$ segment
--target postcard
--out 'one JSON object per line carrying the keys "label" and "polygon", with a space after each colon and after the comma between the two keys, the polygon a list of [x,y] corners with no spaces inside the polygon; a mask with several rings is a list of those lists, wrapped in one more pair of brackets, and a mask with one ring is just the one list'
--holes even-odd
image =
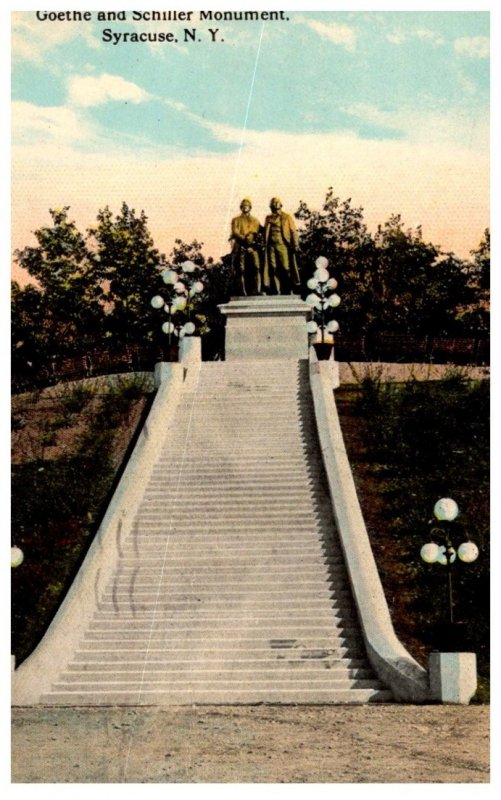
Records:
{"label": "postcard", "polygon": [[321,10],[275,9],[266,4],[134,9],[111,3],[102,8],[11,9],[11,224],[13,783],[316,783],[488,783],[489,631],[490,121],[490,14],[487,7],[321,5]]}

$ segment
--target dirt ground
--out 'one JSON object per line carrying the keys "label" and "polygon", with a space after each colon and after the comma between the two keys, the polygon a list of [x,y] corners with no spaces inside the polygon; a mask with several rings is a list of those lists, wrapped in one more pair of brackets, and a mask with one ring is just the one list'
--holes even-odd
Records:
{"label": "dirt ground", "polygon": [[489,783],[489,707],[379,705],[365,706],[263,706],[140,708],[18,708],[13,710],[12,741],[12,783],[166,783],[179,784],[238,783],[242,784],[415,783]]}

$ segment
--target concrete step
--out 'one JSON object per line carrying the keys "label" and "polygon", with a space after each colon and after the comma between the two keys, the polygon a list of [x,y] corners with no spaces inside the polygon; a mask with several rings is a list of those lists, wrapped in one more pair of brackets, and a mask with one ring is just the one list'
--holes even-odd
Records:
{"label": "concrete step", "polygon": [[290,655],[286,658],[275,653],[270,654],[268,658],[236,658],[231,652],[224,657],[209,658],[203,652],[191,659],[174,658],[174,654],[169,660],[151,660],[146,656],[144,660],[132,659],[117,662],[116,659],[89,662],[89,655],[96,656],[96,653],[87,653],[80,662],[77,657],[64,673],[69,676],[70,674],[116,672],[121,674],[128,673],[142,673],[144,669],[168,675],[179,670],[196,673],[215,672],[231,672],[235,671],[252,673],[257,671],[261,674],[268,672],[273,676],[276,672],[291,669],[302,674],[310,674],[310,670],[317,670],[325,674],[325,669],[329,670],[329,675],[346,676],[350,678],[370,678],[374,676],[366,660],[362,659],[336,658],[329,656],[313,658],[294,658]]}
{"label": "concrete step", "polygon": [[194,526],[207,521],[215,526],[219,521],[229,523],[233,521],[242,521],[242,517],[253,522],[260,522],[265,528],[267,521],[282,521],[294,524],[311,521],[323,522],[324,518],[320,512],[303,510],[296,511],[296,509],[284,507],[283,509],[247,508],[240,514],[237,507],[233,506],[227,509],[214,509],[210,515],[202,509],[197,507],[187,508],[180,506],[166,511],[144,511],[136,517],[139,521],[152,522],[158,522],[165,525],[171,519],[173,524],[181,521],[185,518],[189,518]]}
{"label": "concrete step", "polygon": [[309,600],[321,600],[340,605],[351,601],[351,588],[348,580],[344,576],[340,582],[318,576],[298,583],[288,576],[279,575],[275,580],[272,575],[262,579],[259,575],[247,574],[240,579],[236,578],[228,571],[219,575],[215,574],[199,575],[191,571],[186,570],[178,574],[174,572],[167,574],[163,571],[144,575],[139,579],[135,573],[119,573],[108,582],[102,595],[103,599],[110,596],[139,597],[147,595],[161,595],[165,602],[191,596],[205,601],[220,597],[223,602],[234,602],[247,597],[249,603],[287,604],[296,602],[303,603]]}
{"label": "concrete step", "polygon": [[274,580],[272,575],[264,579],[254,574],[246,574],[239,579],[230,572],[218,575],[212,573],[202,576],[188,570],[180,574],[166,575],[163,571],[156,575],[144,576],[140,581],[135,574],[117,574],[107,585],[102,597],[117,597],[121,594],[126,597],[162,594],[163,599],[171,601],[189,594],[202,598],[221,598],[221,602],[228,602],[247,597],[249,603],[301,603],[309,599],[325,599],[332,603],[341,603],[351,599],[350,584],[345,577],[337,581],[321,576],[315,576],[298,584],[287,576],[284,581],[283,574]]}
{"label": "concrete step", "polygon": [[[316,592],[314,586],[303,588],[293,595],[292,586],[262,588],[255,584],[249,583],[244,587],[223,583],[220,587],[216,581],[194,585],[182,580],[171,586],[169,582],[159,580],[153,585],[144,584],[139,586],[124,582],[109,585],[103,597],[99,602],[98,609],[105,608],[107,602],[143,604],[149,596],[161,602],[175,606],[188,602],[206,605],[217,603],[240,607],[247,603],[250,607],[273,608],[290,607],[325,604],[334,610],[344,611],[353,607],[348,586],[331,588]],[[259,588],[253,593],[254,585]]]}
{"label": "concrete step", "polygon": [[216,576],[205,579],[190,574],[170,577],[161,573],[156,576],[152,575],[150,580],[137,581],[134,576],[119,576],[108,583],[99,603],[99,607],[110,597],[117,600],[121,597],[131,600],[151,596],[161,597],[164,602],[177,602],[185,598],[192,598],[205,603],[220,599],[222,603],[242,603],[246,600],[251,605],[291,605],[322,601],[341,608],[352,604],[350,584],[345,580],[341,584],[330,582],[323,587],[321,579],[296,586],[293,581],[268,581],[264,583],[253,577],[239,582],[234,580],[232,575],[222,575],[219,581]]}
{"label": "concrete step", "polygon": [[139,542],[157,544],[163,541],[193,542],[195,546],[204,537],[210,542],[223,544],[227,541],[233,541],[236,547],[243,544],[256,545],[268,543],[283,547],[286,552],[289,545],[305,543],[323,545],[331,548],[333,552],[341,556],[333,521],[325,519],[321,513],[310,518],[306,515],[299,519],[292,519],[288,516],[271,518],[268,522],[260,517],[225,517],[214,519],[207,513],[205,521],[201,516],[190,523],[189,517],[179,514],[175,517],[157,515],[147,519],[137,516],[131,521],[131,527],[123,537],[117,537],[117,546],[122,547],[126,542],[136,546]]}
{"label": "concrete step", "polygon": [[328,628],[331,624],[338,628],[356,627],[356,615],[342,611],[337,613],[328,607],[309,606],[301,611],[287,606],[278,607],[274,614],[271,609],[250,609],[246,606],[227,609],[206,608],[200,603],[192,603],[185,609],[173,608],[167,603],[151,603],[137,602],[133,605],[124,603],[120,606],[103,603],[100,609],[94,613],[93,622],[100,626],[110,623],[110,628],[115,625],[130,624],[134,629],[152,625],[181,628],[200,625],[218,629],[223,625],[230,629],[239,625],[245,628],[283,624],[285,628],[293,621],[295,625],[320,627],[324,625]]}
{"label": "concrete step", "polygon": [[[270,485],[256,486],[254,482],[249,481],[247,485],[242,485],[240,481],[213,483],[209,486],[200,486],[196,494],[196,499],[203,499],[226,500],[235,502],[244,499],[250,502],[263,504],[273,502],[277,500],[285,501],[286,500],[293,501],[297,498],[308,498],[312,501],[321,498],[330,509],[329,496],[315,487],[300,479],[291,485],[290,481],[285,481],[280,485]],[[183,482],[179,485],[173,484],[169,486],[148,488],[143,496],[143,503],[163,503],[165,507],[170,498],[176,498],[180,501],[188,502],[193,500],[193,491],[187,488]]]}
{"label": "concrete step", "polygon": [[250,639],[254,633],[258,640],[299,639],[305,635],[330,636],[340,644],[345,644],[347,639],[359,635],[357,626],[329,621],[319,621],[316,625],[308,618],[273,624],[273,620],[265,619],[255,623],[251,620],[223,620],[218,624],[195,618],[188,621],[169,618],[155,618],[146,620],[129,617],[125,619],[105,619],[100,621],[98,617],[89,623],[86,640],[114,641],[121,639],[124,643],[132,639],[136,641],[164,641],[172,637],[176,637],[188,643],[201,638],[205,641],[209,641],[213,638],[222,638],[244,636]]}
{"label": "concrete step", "polygon": [[125,563],[121,560],[118,566],[117,578],[123,577],[129,584],[131,578],[148,580],[148,576],[159,576],[160,572],[165,581],[172,580],[177,576],[194,580],[199,579],[204,581],[212,575],[217,577],[230,574],[254,576],[256,580],[273,578],[280,579],[282,587],[288,586],[292,580],[298,587],[306,585],[312,581],[316,583],[326,575],[334,579],[337,571],[344,565],[341,557],[331,557],[319,563],[309,563],[305,565],[305,570],[301,570],[296,559],[289,560],[285,563],[269,559],[264,563],[257,558],[251,562],[240,559],[234,563],[230,560],[219,560],[218,564],[213,564],[213,559],[197,560],[196,564],[180,559],[168,559],[166,550],[164,554],[160,552],[156,561],[149,560],[145,563],[129,562]]}
{"label": "concrete step", "polygon": [[251,551],[262,552],[267,549],[277,549],[291,553],[299,551],[304,552],[308,550],[333,556],[337,555],[342,561],[342,555],[336,545],[329,542],[324,543],[320,538],[316,538],[317,531],[313,531],[309,537],[305,539],[299,535],[287,541],[283,534],[275,536],[270,536],[264,532],[254,537],[244,534],[238,538],[226,539],[223,535],[215,534],[211,531],[197,530],[191,539],[183,532],[161,526],[157,530],[149,529],[140,531],[133,540],[127,540],[118,545],[119,555],[128,554],[152,554],[169,553],[176,549],[182,552],[206,552],[217,553],[223,551]]}
{"label": "concrete step", "polygon": [[128,533],[122,544],[138,545],[145,546],[150,545],[154,547],[164,540],[166,534],[171,537],[170,541],[193,546],[208,544],[216,544],[238,547],[242,545],[257,546],[271,544],[281,546],[285,548],[310,544],[315,544],[341,552],[340,547],[333,534],[328,537],[327,533],[334,525],[325,525],[323,530],[314,525],[309,524],[301,529],[293,528],[284,525],[275,529],[258,525],[247,527],[246,523],[242,523],[237,527],[228,525],[223,528],[213,526],[209,523],[205,526],[194,530],[188,526],[181,528],[162,523],[154,529],[149,526],[144,528],[138,520],[138,524],[132,532]]}
{"label": "concrete step", "polygon": [[195,565],[189,562],[180,565],[177,558],[175,565],[169,564],[166,552],[164,564],[157,558],[156,566],[135,564],[126,567],[120,562],[118,566],[119,571],[113,580],[115,584],[119,584],[121,577],[129,586],[132,576],[136,585],[142,582],[148,585],[151,576],[161,574],[165,581],[171,585],[181,582],[200,580],[205,585],[212,578],[217,581],[225,577],[228,583],[233,576],[236,587],[241,585],[242,581],[257,584],[257,588],[262,587],[264,581],[271,580],[278,590],[293,586],[297,591],[312,584],[322,591],[326,581],[333,582],[339,575],[346,576],[343,560],[339,557],[331,557],[328,564],[306,564],[304,569],[298,570],[296,561],[276,564],[272,561],[265,565],[257,560],[253,563],[242,561],[234,565],[227,563],[220,563],[216,572],[210,560]]}
{"label": "concrete step", "polygon": [[342,560],[342,554],[337,544],[322,540],[321,531],[311,530],[306,537],[298,534],[287,540],[285,532],[271,534],[264,530],[254,534],[243,531],[240,536],[234,536],[230,539],[223,534],[201,527],[196,529],[191,539],[187,531],[171,528],[167,525],[160,524],[154,528],[140,529],[134,538],[118,543],[119,554],[123,554],[127,549],[133,551],[136,555],[149,553],[158,554],[164,547],[170,552],[171,548],[183,551],[187,548],[192,552],[207,550],[211,552],[232,551],[251,551],[262,552],[267,549],[272,549],[292,553],[308,551],[337,556]]}
{"label": "concrete step", "polygon": [[166,598],[166,587],[159,583],[153,590],[136,591],[134,586],[128,594],[126,588],[108,591],[99,602],[98,612],[128,608],[136,612],[154,607],[169,608],[174,612],[183,610],[188,606],[199,608],[216,608],[228,606],[232,609],[249,608],[256,612],[260,609],[264,612],[272,611],[275,606],[277,613],[284,609],[296,611],[300,608],[308,611],[322,607],[329,609],[332,614],[345,615],[352,613],[353,604],[349,595],[340,596],[339,592],[320,595],[300,593],[300,599],[295,604],[289,592],[263,592],[250,603],[247,598],[252,587],[238,593],[224,586],[220,593],[216,583],[210,587],[202,587],[198,590],[182,584],[177,584],[172,593]]}
{"label": "concrete step", "polygon": [[[228,676],[209,673],[205,676],[170,676],[166,679],[156,679],[148,674],[134,680],[124,676],[114,680],[109,674],[93,680],[82,675],[79,680],[60,680],[52,685],[53,691],[112,691],[171,691],[177,688],[182,691],[201,689],[206,691],[212,689],[242,689],[269,690],[270,675],[255,675],[247,676],[236,674]],[[294,690],[319,688],[332,691],[343,691],[357,689],[381,689],[381,684],[374,680],[353,679],[328,675],[324,669],[320,675],[303,676],[296,674],[270,676],[273,683],[273,691],[284,689]]]}
{"label": "concrete step", "polygon": [[107,628],[96,628],[94,622],[83,635],[86,649],[92,641],[101,643],[101,648],[121,646],[128,648],[132,646],[141,649],[145,647],[174,646],[202,649],[209,647],[232,646],[238,645],[244,647],[251,642],[251,650],[257,646],[285,649],[293,648],[311,640],[322,640],[334,648],[347,647],[357,647],[362,643],[359,629],[345,629],[339,630],[333,625],[314,626],[308,625],[294,630],[291,626],[274,628],[268,626],[262,629],[235,627],[208,631],[207,626],[200,626],[196,629],[170,631],[149,626],[146,630],[140,628],[136,631],[129,627],[121,625]]}
{"label": "concrete step", "polygon": [[[281,566],[285,563],[296,568],[298,580],[301,573],[301,561],[299,555],[293,556],[289,554],[282,556],[281,552],[274,555],[254,555],[243,552],[239,554],[225,557],[224,553],[208,556],[194,552],[188,566],[196,573],[199,567],[207,566],[215,571],[225,567],[230,568],[247,565],[257,570],[261,566],[266,570],[276,566],[279,575]],[[167,569],[166,579],[174,569],[183,569],[188,570],[185,554],[179,556],[169,553],[167,548],[164,553],[160,552],[156,557],[152,556],[121,558],[119,568],[125,574],[126,570],[130,571],[142,570],[143,575],[147,574],[147,567],[151,576],[159,575],[161,570],[163,576]],[[305,553],[304,560],[307,566],[316,566],[320,569],[331,564],[340,563],[338,559],[328,556],[312,556]]]}
{"label": "concrete step", "polygon": [[227,687],[205,690],[201,688],[166,691],[140,689],[137,693],[119,689],[113,690],[94,691],[88,688],[77,691],[55,690],[41,699],[42,704],[66,706],[65,705],[99,706],[104,705],[151,705],[160,706],[183,705],[243,705],[267,703],[274,704],[336,704],[364,704],[374,702],[389,703],[393,699],[391,693],[386,690],[378,688],[370,689],[334,689],[330,687],[322,687],[286,689],[274,689],[267,688],[257,689],[235,688],[231,690]]}
{"label": "concrete step", "polygon": [[[304,519],[293,524],[288,519],[286,523],[280,518],[274,518],[264,527],[261,521],[257,522],[242,520],[223,522],[217,522],[217,528],[212,521],[208,520],[206,524],[201,529],[208,532],[218,532],[223,535],[227,532],[243,532],[256,533],[265,531],[271,534],[287,531],[308,536],[319,529],[319,520],[315,518],[313,519]],[[136,516],[134,523],[136,530],[141,529],[146,529],[152,525],[158,523],[147,523]],[[179,531],[193,529],[186,520],[177,520],[175,529]],[[333,525],[329,523],[327,530],[332,529]],[[128,535],[134,535],[134,530],[133,532]],[[198,525],[197,530],[202,527]],[[169,525],[170,530],[173,526]]]}
{"label": "concrete step", "polygon": [[215,680],[221,682],[238,680],[267,681],[278,687],[282,682],[301,681],[325,681],[327,675],[330,680],[352,682],[370,682],[373,686],[376,681],[370,669],[350,669],[342,667],[319,666],[309,663],[299,663],[292,666],[283,662],[278,662],[272,666],[265,664],[261,664],[254,668],[238,665],[231,668],[221,665],[210,668],[204,666],[173,664],[159,668],[158,664],[149,664],[141,665],[137,668],[123,668],[119,671],[110,664],[105,668],[95,665],[90,670],[86,666],[80,669],[74,668],[63,672],[59,679],[61,683],[74,684],[78,683],[119,682],[135,683],[147,681],[175,684],[204,681],[206,678],[209,684]]}
{"label": "concrete step", "polygon": [[262,642],[250,639],[229,641],[215,640],[208,642],[200,641],[200,647],[196,650],[187,646],[183,640],[173,639],[161,644],[148,642],[147,647],[142,643],[132,642],[124,643],[116,639],[109,644],[96,640],[87,641],[75,651],[75,663],[103,663],[112,661],[117,664],[141,661],[141,663],[184,663],[188,660],[195,663],[201,660],[225,660],[226,664],[243,659],[251,663],[255,661],[284,660],[293,663],[304,660],[322,661],[328,663],[335,662],[368,664],[361,642],[346,644],[333,643],[331,638],[304,639],[301,643],[290,640],[278,640],[265,646]]}
{"label": "concrete step", "polygon": [[140,518],[158,514],[173,516],[181,512],[190,514],[204,512],[216,513],[219,517],[222,513],[238,514],[245,513],[261,516],[273,515],[272,519],[283,513],[316,517],[322,513],[331,520],[331,510],[324,504],[323,508],[318,506],[314,507],[311,498],[307,495],[300,497],[275,498],[272,502],[258,504],[255,498],[246,498],[242,496],[236,503],[234,498],[192,496],[191,501],[187,498],[179,497],[175,494],[161,501],[145,501],[139,506],[137,514]]}
{"label": "concrete step", "polygon": [[304,581],[297,586],[292,580],[273,580],[261,581],[253,579],[237,582],[232,580],[232,575],[228,573],[220,576],[220,580],[215,576],[204,578],[190,572],[185,575],[167,575],[163,569],[160,573],[150,573],[147,580],[139,581],[135,571],[118,575],[107,584],[106,591],[113,593],[121,591],[131,594],[135,590],[153,590],[174,596],[194,592],[199,598],[208,598],[219,596],[229,603],[247,597],[250,593],[257,599],[277,600],[290,598],[295,588],[294,597],[328,597],[333,602],[341,603],[351,601],[351,591],[348,582],[338,585],[332,581],[322,587],[322,579]]}
{"label": "concrete step", "polygon": [[[334,563],[340,563],[340,557],[329,555],[305,553],[302,557],[300,553],[293,554],[289,552],[284,553],[282,549],[277,549],[277,554],[263,554],[259,551],[255,554],[242,551],[226,555],[223,551],[216,554],[208,555],[203,552],[191,552],[190,564],[193,568],[210,562],[213,568],[246,562],[250,566],[256,566],[269,567],[278,563],[282,565],[291,564],[298,566],[298,575],[300,575],[302,562],[308,566],[318,565],[319,567]],[[159,555],[149,555],[121,559],[120,567],[159,566]],[[165,556],[172,563],[177,562],[185,563],[186,555],[170,555],[166,549]]]}

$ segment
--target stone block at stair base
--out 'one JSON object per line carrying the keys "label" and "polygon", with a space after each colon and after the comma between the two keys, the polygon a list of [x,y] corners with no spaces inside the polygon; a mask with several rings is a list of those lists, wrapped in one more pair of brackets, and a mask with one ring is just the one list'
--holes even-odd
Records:
{"label": "stone block at stair base", "polygon": [[306,359],[308,355],[308,339],[305,324],[311,308],[296,295],[279,295],[277,296],[256,296],[245,298],[232,298],[229,303],[219,306],[222,314],[226,316],[225,357],[227,361],[238,359]]}
{"label": "stone block at stair base", "polygon": [[429,659],[430,692],[432,700],[436,700],[445,704],[458,704],[467,705],[475,693],[477,686],[476,653],[446,653],[432,652]]}

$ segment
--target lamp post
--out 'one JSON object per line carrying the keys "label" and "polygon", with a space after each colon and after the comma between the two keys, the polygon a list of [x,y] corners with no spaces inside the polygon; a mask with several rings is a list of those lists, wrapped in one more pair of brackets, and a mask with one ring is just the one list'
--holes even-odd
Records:
{"label": "lamp post", "polygon": [[331,311],[339,306],[341,299],[335,292],[338,284],[336,280],[330,277],[328,269],[328,259],[321,255],[315,262],[316,269],[312,276],[307,282],[307,286],[312,291],[306,298],[306,303],[312,307],[312,319],[307,322],[307,331],[311,334],[317,334],[317,339],[314,344],[318,358],[323,359],[329,358],[333,343],[333,334],[339,330],[339,323],[330,316]]}
{"label": "lamp post", "polygon": [[472,563],[478,558],[479,552],[477,545],[468,539],[455,548],[454,541],[459,534],[459,527],[456,522],[459,512],[458,504],[451,498],[442,498],[436,502],[433,510],[435,519],[430,521],[430,541],[422,546],[420,553],[422,560],[428,564],[437,563],[447,569],[448,622],[445,629],[446,643],[451,649],[456,650],[459,644],[457,623],[455,619],[452,574],[452,566],[457,559],[466,564]]}
{"label": "lamp post", "polygon": [[161,274],[165,287],[162,291],[150,300],[152,307],[159,310],[163,308],[167,315],[167,320],[162,324],[161,329],[168,337],[168,344],[170,349],[173,333],[178,339],[194,334],[196,330],[195,324],[191,319],[191,315],[193,299],[204,290],[204,286],[198,273],[199,267],[191,261],[186,261],[175,269],[167,268]]}

